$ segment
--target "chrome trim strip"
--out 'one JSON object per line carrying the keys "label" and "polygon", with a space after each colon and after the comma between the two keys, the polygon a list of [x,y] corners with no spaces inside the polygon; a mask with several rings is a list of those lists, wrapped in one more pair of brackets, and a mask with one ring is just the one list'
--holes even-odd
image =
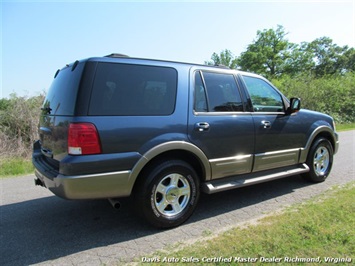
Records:
{"label": "chrome trim strip", "polygon": [[240,155],[231,157],[221,158],[214,159],[208,160],[212,163],[218,162],[222,162],[230,160],[241,160],[245,158],[248,158],[252,156],[251,154],[247,155]]}
{"label": "chrome trim strip", "polygon": [[261,153],[260,153],[255,156],[268,156],[275,155],[287,152],[290,152],[299,151],[299,148],[295,148],[293,149],[289,149],[276,151]]}
{"label": "chrome trim strip", "polygon": [[87,178],[102,177],[116,175],[128,174],[132,172],[130,170],[126,170],[124,171],[120,171],[104,173],[100,173],[87,175],[81,175],[71,176],[67,176],[59,174],[57,178],[77,178],[75,179],[82,178]]}
{"label": "chrome trim strip", "polygon": [[229,116],[241,116],[250,115],[253,113],[251,112],[233,111],[221,112],[222,111],[218,112],[214,111],[208,112],[196,112],[194,109],[194,115],[199,116]]}
{"label": "chrome trim strip", "polygon": [[194,115],[199,116],[205,115],[206,116],[221,116],[232,115],[230,116],[236,115],[234,116],[241,115],[262,115],[285,115],[285,112],[244,112],[238,111],[230,112],[232,111],[224,112],[217,112],[213,111],[209,112],[196,112],[194,109]]}

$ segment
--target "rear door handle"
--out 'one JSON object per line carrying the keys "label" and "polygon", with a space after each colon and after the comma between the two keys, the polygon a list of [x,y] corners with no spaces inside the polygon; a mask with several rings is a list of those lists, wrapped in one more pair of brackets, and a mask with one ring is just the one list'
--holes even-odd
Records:
{"label": "rear door handle", "polygon": [[199,122],[195,124],[195,129],[201,132],[204,131],[210,130],[209,129],[210,125],[208,124],[210,123],[204,122]]}
{"label": "rear door handle", "polygon": [[260,122],[262,123],[261,124],[265,130],[266,129],[271,128],[271,122],[269,121],[264,120]]}

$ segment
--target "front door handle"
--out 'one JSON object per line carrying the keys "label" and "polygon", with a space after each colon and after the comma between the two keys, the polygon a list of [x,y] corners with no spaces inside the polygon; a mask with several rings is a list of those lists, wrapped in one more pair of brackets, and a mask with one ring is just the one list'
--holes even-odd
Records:
{"label": "front door handle", "polygon": [[271,127],[271,122],[269,121],[264,120],[262,121],[261,122],[261,127],[262,125],[264,129],[272,128]]}
{"label": "front door handle", "polygon": [[210,123],[204,122],[199,122],[195,124],[195,129],[201,132],[204,131],[210,130],[209,129],[210,125],[208,124]]}

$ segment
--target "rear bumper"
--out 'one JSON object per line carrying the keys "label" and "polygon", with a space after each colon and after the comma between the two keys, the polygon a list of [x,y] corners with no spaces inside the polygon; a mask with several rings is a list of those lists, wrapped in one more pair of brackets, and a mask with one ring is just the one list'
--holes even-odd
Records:
{"label": "rear bumper", "polygon": [[[131,177],[131,170],[125,170],[131,168],[130,165],[137,159],[138,155],[134,154],[126,154],[78,157],[73,157],[67,158],[67,161],[58,163],[62,167],[68,172],[71,171],[71,174],[64,173],[57,167],[50,164],[41,153],[39,143],[36,142],[33,149],[32,162],[35,168],[35,176],[36,174],[35,184],[44,186],[57,196],[67,199],[88,199],[111,198],[125,197],[130,195],[135,181]],[[124,170],[112,170],[114,166],[120,166]],[[78,168],[81,172],[85,169],[86,173],[78,173]],[[128,164],[126,158],[128,158]]]}
{"label": "rear bumper", "polygon": [[129,183],[131,171],[123,171],[107,173],[88,175],[67,176],[59,175],[55,177],[49,177],[42,173],[37,169],[35,169],[35,175],[44,185],[47,188],[53,193],[61,198],[70,199],[89,199],[110,198],[125,197],[130,195],[133,185]]}

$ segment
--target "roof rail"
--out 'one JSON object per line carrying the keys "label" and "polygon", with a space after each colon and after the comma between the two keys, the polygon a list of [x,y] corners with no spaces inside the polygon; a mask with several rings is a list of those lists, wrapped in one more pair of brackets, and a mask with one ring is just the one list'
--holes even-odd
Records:
{"label": "roof rail", "polygon": [[104,56],[107,57],[111,57],[115,58],[120,57],[130,57],[128,55],[116,53],[111,53],[111,54]]}
{"label": "roof rail", "polygon": [[230,69],[231,68],[227,66],[222,64],[216,64],[213,66],[226,69]]}

